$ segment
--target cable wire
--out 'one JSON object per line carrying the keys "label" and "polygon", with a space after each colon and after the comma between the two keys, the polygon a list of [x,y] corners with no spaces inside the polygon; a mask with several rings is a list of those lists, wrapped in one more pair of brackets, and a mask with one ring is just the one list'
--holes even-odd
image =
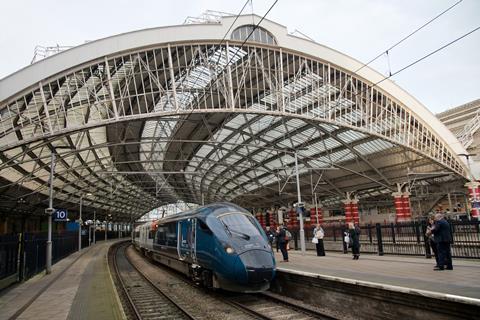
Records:
{"label": "cable wire", "polygon": [[400,44],[428,25],[450,10],[462,2],[464,0],[460,0],[433,18],[412,32],[387,49],[368,62],[364,64],[358,69],[353,72],[356,73],[371,63],[376,60],[384,54],[387,53]]}
{"label": "cable wire", "polygon": [[[402,72],[420,62],[435,54],[464,38],[479,30],[480,26],[472,30],[453,40],[437,49],[418,59],[389,75],[384,77],[380,80],[365,89],[353,95],[355,98],[362,94],[366,93],[384,81]],[[335,104],[328,109],[331,110],[335,108],[339,105],[338,99]],[[359,75],[354,72],[354,75]]]}
{"label": "cable wire", "polygon": [[396,71],[387,77],[374,84],[374,86],[387,79],[394,76],[407,69],[420,62],[438,52],[446,48],[464,38],[480,29],[480,26],[476,28],[457,38],[437,49],[418,59],[404,67]]}

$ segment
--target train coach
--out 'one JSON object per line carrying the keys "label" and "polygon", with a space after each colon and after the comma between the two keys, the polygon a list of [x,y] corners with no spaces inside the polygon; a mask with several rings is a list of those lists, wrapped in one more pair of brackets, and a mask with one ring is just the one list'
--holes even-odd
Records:
{"label": "train coach", "polygon": [[133,235],[133,242],[136,248],[146,255],[159,262],[183,273],[207,287],[239,292],[257,292],[267,290],[275,274],[275,259],[264,232],[257,220],[246,210],[232,203],[214,203],[194,210],[174,215],[152,222],[137,226]]}

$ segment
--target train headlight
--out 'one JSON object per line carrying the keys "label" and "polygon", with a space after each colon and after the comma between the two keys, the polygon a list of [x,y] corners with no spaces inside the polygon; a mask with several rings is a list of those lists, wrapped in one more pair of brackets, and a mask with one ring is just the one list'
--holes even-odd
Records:
{"label": "train headlight", "polygon": [[235,253],[235,251],[232,247],[228,246],[225,246],[225,250],[227,254],[231,254],[230,255]]}

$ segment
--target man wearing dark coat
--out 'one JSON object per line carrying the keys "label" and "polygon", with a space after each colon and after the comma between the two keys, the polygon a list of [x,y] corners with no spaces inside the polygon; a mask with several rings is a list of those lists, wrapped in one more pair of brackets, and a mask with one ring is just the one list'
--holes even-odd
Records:
{"label": "man wearing dark coat", "polygon": [[352,249],[353,259],[354,260],[358,260],[360,255],[360,245],[361,247],[360,240],[360,229],[358,225],[353,225],[355,224],[351,221],[348,225],[348,232],[350,240],[350,245]]}
{"label": "man wearing dark coat", "polygon": [[275,235],[274,231],[271,230],[270,226],[267,226],[266,228],[266,232],[267,238],[271,248],[273,249],[273,242],[275,239]]}
{"label": "man wearing dark coat", "polygon": [[445,220],[443,214],[435,214],[435,221],[433,229],[432,227],[432,232],[434,236],[434,240],[437,246],[438,254],[438,266],[435,267],[434,270],[438,271],[446,269],[451,271],[453,268],[452,264],[451,249],[452,237],[449,223]]}
{"label": "man wearing dark coat", "polygon": [[286,231],[284,226],[282,225],[280,225],[280,230],[277,236],[281,252],[282,252],[283,260],[284,262],[288,262],[288,257],[287,244],[290,239],[286,239]]}

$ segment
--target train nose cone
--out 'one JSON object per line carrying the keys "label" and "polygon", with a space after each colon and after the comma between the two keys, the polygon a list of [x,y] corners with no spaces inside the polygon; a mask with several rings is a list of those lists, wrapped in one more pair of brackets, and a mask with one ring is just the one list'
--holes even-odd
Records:
{"label": "train nose cone", "polygon": [[274,275],[274,270],[275,266],[272,254],[273,253],[262,250],[251,250],[243,253],[239,256],[245,267],[249,284],[250,283],[255,283],[268,282],[272,280]]}

